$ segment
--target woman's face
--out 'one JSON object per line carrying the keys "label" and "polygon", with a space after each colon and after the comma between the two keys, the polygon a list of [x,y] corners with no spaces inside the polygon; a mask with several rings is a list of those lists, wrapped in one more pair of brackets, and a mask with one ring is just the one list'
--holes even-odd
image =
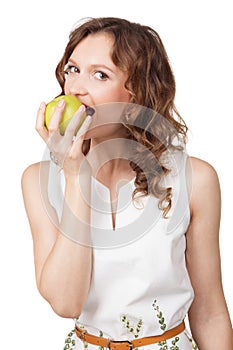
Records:
{"label": "woman's face", "polygon": [[[115,102],[130,102],[130,95],[124,86],[127,79],[127,73],[118,68],[112,61],[111,56],[113,41],[112,37],[105,33],[98,33],[96,34],[92,34],[82,40],[75,48],[66,66],[66,77],[64,89],[65,94],[75,95],[85,106],[96,106],[104,104],[109,104]],[[110,128],[114,128],[112,124]],[[100,125],[101,125],[99,118],[98,118]],[[107,130],[105,125],[105,132]],[[105,123],[107,122],[105,117]]]}
{"label": "woman's face", "polygon": [[128,102],[130,97],[128,92],[124,86],[128,74],[119,69],[112,61],[111,56],[113,41],[110,35],[103,33],[96,33],[88,36],[79,43],[74,50],[68,62],[66,69],[67,74],[64,88],[66,94],[72,94],[78,97],[84,105],[96,105],[111,102]]}

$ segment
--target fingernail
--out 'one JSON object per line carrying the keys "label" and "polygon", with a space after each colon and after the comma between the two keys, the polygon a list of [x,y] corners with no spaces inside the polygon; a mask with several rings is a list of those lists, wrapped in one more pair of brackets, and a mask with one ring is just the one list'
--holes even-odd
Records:
{"label": "fingernail", "polygon": [[85,110],[85,106],[83,105],[81,105],[78,110],[80,112],[84,112]]}
{"label": "fingernail", "polygon": [[95,112],[95,109],[91,107],[87,107],[86,110],[86,114],[89,116],[93,116]]}
{"label": "fingernail", "polygon": [[63,98],[62,101],[61,99],[58,103],[58,107],[59,107],[63,106],[64,102]]}

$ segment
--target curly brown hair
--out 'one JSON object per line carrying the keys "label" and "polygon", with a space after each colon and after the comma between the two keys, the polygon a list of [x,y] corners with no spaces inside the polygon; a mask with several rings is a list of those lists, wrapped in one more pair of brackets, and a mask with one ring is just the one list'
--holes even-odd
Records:
{"label": "curly brown hair", "polygon": [[[138,194],[144,196],[151,193],[159,199],[159,206],[165,218],[172,205],[172,187],[165,188],[161,184],[161,178],[170,171],[160,160],[162,155],[170,148],[181,148],[186,142],[186,137],[188,129],[184,121],[179,114],[174,103],[176,88],[175,80],[167,54],[161,39],[157,32],[152,28],[120,18],[109,17],[101,18],[88,18],[80,24],[70,33],[69,40],[62,58],[56,67],[56,76],[62,90],[61,94],[64,94],[65,73],[65,67],[71,55],[79,42],[89,35],[103,32],[112,36],[114,40],[112,51],[112,60],[115,65],[128,73],[128,78],[125,85],[131,96],[131,103],[141,106],[148,107],[142,109],[140,113],[136,113],[137,122],[123,123],[128,131],[128,138],[135,141],[144,148],[139,148],[135,154],[135,159],[130,161],[131,168],[136,172],[135,189],[133,193],[133,200]],[[83,143],[83,153],[87,155],[90,145],[90,140]],[[181,141],[175,147],[174,139]],[[151,152],[145,155],[145,148]]]}

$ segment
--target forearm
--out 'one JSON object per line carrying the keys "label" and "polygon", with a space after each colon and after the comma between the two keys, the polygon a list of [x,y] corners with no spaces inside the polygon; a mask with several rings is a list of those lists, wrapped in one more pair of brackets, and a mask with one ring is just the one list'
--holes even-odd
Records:
{"label": "forearm", "polygon": [[208,317],[197,320],[190,319],[190,325],[192,334],[198,346],[198,350],[217,350],[221,349],[228,350],[233,350],[233,335],[231,323],[228,312],[224,311],[218,315],[212,317]]}
{"label": "forearm", "polygon": [[87,296],[90,284],[92,261],[92,250],[90,246],[90,209],[89,205],[90,199],[90,178],[87,177],[85,185],[85,199],[81,192],[78,182],[69,179],[66,183],[64,207],[57,238],[41,272],[40,278],[39,289],[44,298],[50,303],[56,313],[64,317],[76,317],[80,314]]}

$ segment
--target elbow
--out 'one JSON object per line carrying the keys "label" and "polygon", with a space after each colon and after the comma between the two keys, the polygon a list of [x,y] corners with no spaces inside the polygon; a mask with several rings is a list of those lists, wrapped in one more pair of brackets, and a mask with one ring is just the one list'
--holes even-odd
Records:
{"label": "elbow", "polygon": [[54,312],[59,316],[63,318],[73,318],[71,319],[79,318],[81,312],[80,308],[74,305],[67,305],[67,303],[61,302],[57,303],[55,302],[49,302],[50,305]]}
{"label": "elbow", "polygon": [[64,297],[53,297],[51,298],[43,296],[44,298],[49,304],[55,313],[59,316],[63,318],[79,318],[80,315],[82,310],[80,303],[76,303],[71,300]]}
{"label": "elbow", "polygon": [[81,302],[78,300],[75,301],[74,298],[68,297],[63,295],[59,295],[59,293],[52,293],[52,295],[48,292],[47,288],[42,288],[41,285],[38,289],[41,295],[49,304],[55,313],[59,316],[63,318],[78,318],[80,315],[82,311],[83,306]]}

